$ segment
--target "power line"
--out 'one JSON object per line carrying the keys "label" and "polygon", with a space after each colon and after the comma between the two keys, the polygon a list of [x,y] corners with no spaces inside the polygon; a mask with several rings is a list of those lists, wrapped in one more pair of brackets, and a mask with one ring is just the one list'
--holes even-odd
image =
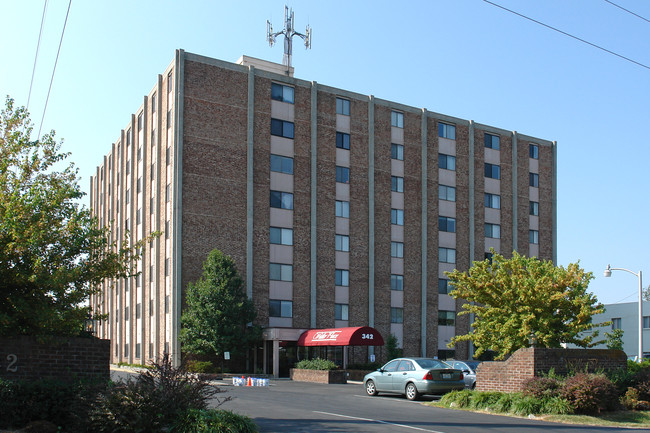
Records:
{"label": "power line", "polygon": [[63,28],[57,53],[49,86],[44,108],[42,117],[38,132],[37,139],[40,139],[40,135],[44,120],[45,113],[46,111],[52,85],[56,68],[58,61],[60,51],[66,27],[69,13],[72,0],[70,0],[67,10]]}
{"label": "power line", "polygon": [[646,18],[631,11],[613,2],[608,0],[603,0],[606,2],[618,8],[643,20],[650,23],[650,20],[646,19]]}
{"label": "power line", "polygon": [[485,2],[499,8],[538,24],[574,39],[606,52],[635,64],[642,67],[650,70],[650,66],[646,65],[612,51],[600,46],[563,31],[539,21],[502,6],[498,4],[492,2],[488,0],[482,0]]}
{"label": "power line", "polygon": [[28,111],[29,106],[35,73],[40,44],[44,23],[46,14],[47,0],[45,0],[44,5],[38,39],[33,68],[30,84],[27,103],[26,108]]}

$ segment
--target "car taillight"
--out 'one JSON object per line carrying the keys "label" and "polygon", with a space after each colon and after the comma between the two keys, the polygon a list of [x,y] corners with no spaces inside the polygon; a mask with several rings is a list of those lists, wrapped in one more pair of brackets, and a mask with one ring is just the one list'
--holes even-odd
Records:
{"label": "car taillight", "polygon": [[433,380],[433,378],[431,372],[432,371],[428,371],[423,378],[423,380]]}
{"label": "car taillight", "polygon": [[464,379],[464,376],[462,372],[460,374],[460,380]]}

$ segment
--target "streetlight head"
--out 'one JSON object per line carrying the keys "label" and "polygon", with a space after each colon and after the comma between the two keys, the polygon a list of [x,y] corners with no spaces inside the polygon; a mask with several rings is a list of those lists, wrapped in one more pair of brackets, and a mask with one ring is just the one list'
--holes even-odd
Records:
{"label": "streetlight head", "polygon": [[611,273],[610,266],[608,263],[607,267],[604,272],[604,277],[611,277]]}

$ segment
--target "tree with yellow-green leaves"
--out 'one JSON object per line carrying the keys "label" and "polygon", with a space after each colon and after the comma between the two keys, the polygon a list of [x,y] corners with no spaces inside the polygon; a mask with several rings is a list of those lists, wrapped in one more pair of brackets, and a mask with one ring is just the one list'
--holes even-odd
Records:
{"label": "tree with yellow-green leaves", "polygon": [[451,341],[450,346],[462,341],[471,341],[476,348],[475,355],[479,356],[487,350],[495,351],[497,359],[502,359],[520,348],[529,347],[533,344],[537,347],[559,348],[564,342],[587,348],[602,342],[596,340],[599,331],[588,334],[583,333],[598,326],[592,323],[592,316],[604,312],[604,306],[598,302],[594,294],[586,290],[593,277],[592,272],[585,272],[577,263],[566,266],[555,266],[552,262],[526,257],[514,252],[512,258],[507,259],[493,251],[492,260],[477,262],[466,272],[456,270],[446,273],[453,288],[449,295],[467,301],[459,315],[474,314],[474,321],[468,334],[455,336]]}

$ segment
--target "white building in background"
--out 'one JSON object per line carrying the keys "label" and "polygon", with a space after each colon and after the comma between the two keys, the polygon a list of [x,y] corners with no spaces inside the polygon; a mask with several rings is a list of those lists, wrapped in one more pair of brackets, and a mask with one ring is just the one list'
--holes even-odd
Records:
{"label": "white building in background", "polygon": [[[594,316],[593,321],[595,324],[607,322],[612,322],[611,325],[598,328],[599,332],[598,340],[602,339],[606,341],[605,333],[615,329],[623,329],[623,349],[630,358],[635,358],[638,353],[638,330],[639,326],[638,311],[638,302],[630,302],[628,303],[605,304],[605,313]],[[650,357],[650,302],[643,302],[643,357]],[[606,344],[604,343],[593,348],[606,348]]]}

